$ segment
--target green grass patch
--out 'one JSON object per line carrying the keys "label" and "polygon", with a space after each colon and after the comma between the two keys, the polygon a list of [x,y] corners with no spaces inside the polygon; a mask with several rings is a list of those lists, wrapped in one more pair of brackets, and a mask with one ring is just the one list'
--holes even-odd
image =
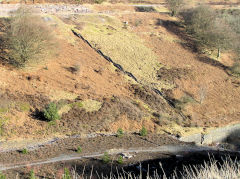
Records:
{"label": "green grass patch", "polygon": [[82,107],[88,112],[97,111],[102,107],[102,103],[98,101],[89,99],[82,102],[83,107],[82,105]]}
{"label": "green grass patch", "polygon": [[30,110],[30,104],[29,103],[21,102],[17,104],[17,107],[21,110],[19,111],[25,112],[29,112]]}
{"label": "green grass patch", "polygon": [[75,102],[69,105],[73,108],[74,107],[78,107],[79,108],[83,107],[83,103],[80,101],[76,102]]}
{"label": "green grass patch", "polygon": [[113,61],[121,65],[125,70],[130,72],[142,83],[146,85],[150,85],[155,84],[161,90],[161,85],[156,77],[156,70],[158,65],[157,56],[151,49],[144,45],[146,42],[134,33],[127,30],[123,28],[124,26],[123,22],[116,18],[111,16],[95,15],[84,15],[79,17],[79,22],[84,22],[85,26],[81,32],[84,37],[97,49],[101,49],[102,52],[113,59]]}
{"label": "green grass patch", "polygon": [[7,113],[9,109],[7,108],[0,108],[0,114],[2,114]]}
{"label": "green grass patch", "polygon": [[89,99],[82,101],[78,101],[70,104],[68,105],[70,108],[74,108],[74,107],[78,108],[82,108],[86,110],[88,112],[97,111],[102,107],[102,103],[98,101],[90,99]]}

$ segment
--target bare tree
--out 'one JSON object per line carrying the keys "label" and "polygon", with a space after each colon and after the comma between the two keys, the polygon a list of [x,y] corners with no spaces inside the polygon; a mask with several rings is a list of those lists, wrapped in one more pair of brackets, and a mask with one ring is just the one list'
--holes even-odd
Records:
{"label": "bare tree", "polygon": [[41,55],[45,55],[50,46],[52,41],[51,32],[47,26],[47,24],[43,22],[42,17],[32,14],[31,10],[21,7],[17,11],[13,13],[10,19],[10,23],[6,33],[6,42],[9,48],[9,58],[11,62],[18,67],[22,67],[26,64],[31,61],[37,60],[41,60]]}
{"label": "bare tree", "polygon": [[235,40],[236,34],[228,23],[223,18],[219,17],[217,13],[213,9],[208,6],[200,6],[198,7],[190,10],[185,13],[183,13],[183,17],[187,26],[187,30],[194,35],[196,41],[199,46],[203,46],[207,48],[211,48],[219,50],[218,51],[217,58],[221,57],[220,56],[221,49],[231,49],[232,45]]}

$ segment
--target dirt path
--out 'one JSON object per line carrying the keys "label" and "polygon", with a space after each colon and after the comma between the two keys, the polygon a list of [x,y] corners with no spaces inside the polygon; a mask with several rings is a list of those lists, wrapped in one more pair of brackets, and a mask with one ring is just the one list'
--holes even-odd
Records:
{"label": "dirt path", "polygon": [[88,138],[66,138],[57,140],[51,143],[47,143],[44,145],[39,145],[34,148],[32,146],[26,147],[27,153],[22,152],[24,148],[13,151],[3,152],[0,153],[0,165],[5,166],[22,163],[31,163],[34,161],[48,161],[49,158],[53,158],[61,156],[76,156],[78,147],[81,147],[82,151],[81,154],[82,156],[95,154],[98,153],[103,153],[106,151],[112,151],[125,149],[138,148],[153,148],[161,146],[170,145],[191,145],[184,142],[179,141],[170,137],[166,135],[162,135],[150,134],[144,137],[142,137],[137,134],[126,134],[122,137],[112,136],[99,136]]}
{"label": "dirt path", "polygon": [[[215,149],[209,147],[193,146],[183,146],[177,145],[179,146],[173,145],[164,145],[166,146],[155,147],[141,148],[143,147],[138,148],[122,149],[109,150],[108,153],[112,155],[115,155],[125,153],[143,153],[148,152],[152,153],[157,152],[164,153],[175,154],[183,152],[192,152],[211,151],[215,151]],[[14,164],[5,165],[0,165],[0,171],[19,168],[24,167],[31,167],[33,166],[46,164],[53,163],[61,161],[61,162],[66,161],[77,160],[87,158],[93,158],[100,157],[104,155],[104,153],[100,152],[95,152],[90,154],[84,155],[77,154],[67,155],[63,155],[45,160],[39,161],[25,162]]]}

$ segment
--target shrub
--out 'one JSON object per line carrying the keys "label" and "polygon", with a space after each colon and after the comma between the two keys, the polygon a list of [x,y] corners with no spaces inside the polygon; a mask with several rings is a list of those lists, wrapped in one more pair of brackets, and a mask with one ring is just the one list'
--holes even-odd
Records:
{"label": "shrub", "polygon": [[99,4],[103,3],[105,0],[94,0],[94,3]]}
{"label": "shrub", "polygon": [[108,163],[110,162],[110,157],[108,153],[106,152],[105,152],[102,158],[103,162],[107,164]]}
{"label": "shrub", "polygon": [[117,161],[119,165],[120,164],[123,164],[123,157],[121,156],[119,156]]}
{"label": "shrub", "polygon": [[153,7],[141,6],[139,6],[135,8],[137,10],[135,11],[142,12],[156,12],[155,8]]}
{"label": "shrub", "polygon": [[5,175],[0,172],[0,179],[6,179],[6,175]]}
{"label": "shrub", "polygon": [[77,153],[81,153],[82,151],[82,149],[79,145],[77,148]]}
{"label": "shrub", "polygon": [[47,106],[46,110],[45,108],[43,112],[45,119],[47,119],[49,121],[55,121],[59,119],[60,119],[60,117],[58,113],[57,105],[55,103],[51,103]]}
{"label": "shrub", "polygon": [[147,129],[143,126],[141,130],[140,131],[140,136],[146,136],[147,134]]}
{"label": "shrub", "polygon": [[23,154],[28,154],[28,150],[25,148],[20,152]]}
{"label": "shrub", "polygon": [[9,49],[9,62],[18,67],[24,67],[27,63],[41,60],[41,56],[45,55],[51,44],[51,32],[47,26],[43,21],[40,16],[34,15],[31,12],[31,10],[22,7],[15,11],[10,18],[10,24],[6,32],[6,37],[5,37],[7,45]]}
{"label": "shrub", "polygon": [[117,137],[122,137],[124,134],[124,132],[122,128],[119,128],[117,131]]}

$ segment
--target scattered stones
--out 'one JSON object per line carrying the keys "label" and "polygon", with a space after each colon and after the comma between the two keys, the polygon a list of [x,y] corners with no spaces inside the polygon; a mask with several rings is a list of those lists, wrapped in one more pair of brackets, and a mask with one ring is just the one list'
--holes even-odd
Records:
{"label": "scattered stones", "polygon": [[49,13],[47,14],[64,13],[71,13],[69,14],[74,13],[72,14],[81,13],[91,13],[92,11],[86,7],[81,5],[69,5],[53,4],[36,4],[38,5],[33,5],[32,7],[39,10],[40,12]]}
{"label": "scattered stones", "polygon": [[120,154],[123,158],[128,159],[135,157],[135,155],[128,153],[122,153]]}

